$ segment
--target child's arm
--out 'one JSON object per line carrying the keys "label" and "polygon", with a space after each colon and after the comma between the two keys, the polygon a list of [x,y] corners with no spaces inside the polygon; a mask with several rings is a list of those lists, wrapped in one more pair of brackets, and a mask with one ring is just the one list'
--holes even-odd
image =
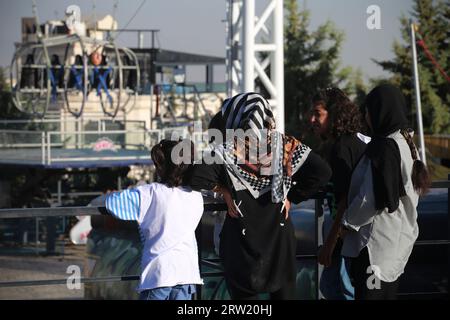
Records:
{"label": "child's arm", "polygon": [[140,215],[140,192],[136,189],[128,189],[120,192],[115,192],[108,194],[105,201],[106,209],[115,217],[122,220],[137,221]]}

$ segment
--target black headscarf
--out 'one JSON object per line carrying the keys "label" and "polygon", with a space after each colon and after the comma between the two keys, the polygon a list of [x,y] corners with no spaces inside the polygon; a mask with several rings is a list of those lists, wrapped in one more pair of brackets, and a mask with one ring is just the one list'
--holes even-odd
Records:
{"label": "black headscarf", "polygon": [[399,198],[406,194],[401,173],[401,156],[397,143],[392,139],[386,137],[396,131],[409,127],[406,115],[406,102],[404,96],[398,88],[388,84],[384,84],[376,87],[368,94],[365,105],[366,110],[369,114],[373,132],[372,139],[366,150],[366,154],[370,159],[372,164],[373,186],[375,198],[375,205],[377,210],[383,210],[387,208],[389,213],[395,212],[399,205]]}

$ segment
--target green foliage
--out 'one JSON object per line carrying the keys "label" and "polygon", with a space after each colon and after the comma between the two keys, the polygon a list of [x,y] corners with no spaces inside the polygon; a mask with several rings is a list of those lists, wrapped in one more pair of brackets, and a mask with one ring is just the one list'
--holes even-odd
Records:
{"label": "green foliage", "polygon": [[15,107],[12,100],[11,89],[6,76],[4,68],[0,67],[0,118],[9,119],[18,118],[23,116],[19,110]]}
{"label": "green foliage", "polygon": [[[421,47],[417,46],[420,85],[424,133],[450,133],[450,84],[440,73],[428,58]],[[420,33],[424,36],[425,43],[432,54],[443,70],[449,73],[450,65],[450,52],[449,48],[450,32],[450,0],[415,0],[411,15],[414,21],[418,24]],[[385,70],[392,74],[388,81],[400,87],[407,98],[410,124],[414,128],[416,124],[415,95],[412,74],[412,55],[410,35],[410,21],[404,14],[400,19],[402,27],[402,42],[396,41],[392,44],[395,57],[392,61],[375,61]],[[420,34],[416,33],[417,40],[421,38]]]}
{"label": "green foliage", "polygon": [[285,1],[285,6],[287,13],[287,21],[285,29],[285,109],[286,133],[297,136],[307,131],[308,126],[305,122],[310,108],[312,98],[317,91],[331,86],[336,86],[344,89],[346,93],[356,98],[357,102],[361,101],[364,97],[365,89],[360,69],[355,71],[350,67],[340,68],[340,57],[342,44],[344,40],[344,33],[336,28],[332,22],[328,21],[313,31],[308,30],[310,13],[306,10],[299,11],[296,0]]}
{"label": "green foliage", "polygon": [[6,77],[5,73],[4,68],[0,67],[0,91],[9,91],[10,89],[8,83],[7,85]]}

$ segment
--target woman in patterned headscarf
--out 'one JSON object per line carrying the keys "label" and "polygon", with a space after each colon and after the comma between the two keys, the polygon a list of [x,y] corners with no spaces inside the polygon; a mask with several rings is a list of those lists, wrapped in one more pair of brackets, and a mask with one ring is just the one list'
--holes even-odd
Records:
{"label": "woman in patterned headscarf", "polygon": [[[307,199],[329,180],[331,173],[328,165],[309,148],[293,137],[286,136],[276,131],[274,118],[269,102],[257,93],[243,93],[226,100],[223,104],[220,113],[215,116],[212,127],[226,133],[226,140],[223,144],[216,140],[213,151],[221,163],[195,165],[191,185],[195,189],[214,190],[223,194],[228,206],[228,212],[220,237],[220,255],[224,267],[227,286],[232,299],[256,299],[259,293],[270,293],[272,299],[295,299],[296,291],[296,240],[293,225],[288,213],[290,201],[297,203]],[[235,130],[242,130],[241,135]]]}

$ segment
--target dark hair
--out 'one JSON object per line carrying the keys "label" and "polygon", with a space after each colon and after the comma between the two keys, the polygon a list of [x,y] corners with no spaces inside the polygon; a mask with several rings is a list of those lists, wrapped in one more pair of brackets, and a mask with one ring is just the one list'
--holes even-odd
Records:
{"label": "dark hair", "polygon": [[354,134],[362,130],[362,116],[359,107],[349,99],[347,95],[338,88],[332,87],[318,92],[312,99],[313,106],[320,104],[322,104],[328,112],[329,131],[334,138],[338,138],[344,134]]}
{"label": "dark hair", "polygon": [[[220,131],[222,135],[222,141],[224,141],[225,137],[225,126],[223,123],[223,119],[222,112],[220,111],[214,115],[210,122],[208,126],[208,130],[211,129],[216,129]],[[209,143],[213,143],[214,141],[213,137],[210,136],[208,137]]]}
{"label": "dark hair", "polygon": [[405,139],[410,149],[412,158],[414,162],[411,176],[414,189],[420,194],[418,195],[423,195],[427,193],[431,184],[431,180],[426,166],[418,157],[417,153],[417,149],[412,138],[407,129],[401,129],[401,133]]}
{"label": "dark hair", "polygon": [[[160,178],[160,182],[165,184],[169,187],[176,187],[187,184],[192,169],[193,153],[193,143],[189,140],[175,141],[163,139],[151,149],[151,157],[157,170],[157,173]],[[190,152],[191,152],[188,164],[183,162],[176,164],[173,160],[179,161],[172,158],[172,151],[177,144],[182,144],[184,143],[189,143]],[[183,157],[183,150],[186,148],[181,148],[180,152],[175,157]]]}

